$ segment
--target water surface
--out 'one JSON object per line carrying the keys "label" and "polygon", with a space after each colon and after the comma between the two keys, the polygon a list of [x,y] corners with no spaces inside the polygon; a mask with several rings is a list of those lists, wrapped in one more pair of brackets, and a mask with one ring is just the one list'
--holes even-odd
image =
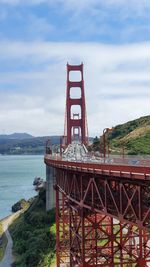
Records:
{"label": "water surface", "polygon": [[43,158],[45,158],[41,155],[30,155],[8,156],[1,156],[0,154],[0,219],[10,214],[11,212],[11,206],[20,199],[23,198],[27,199],[35,195],[36,193],[34,189],[32,184],[35,177],[39,176],[45,179],[45,166]]}

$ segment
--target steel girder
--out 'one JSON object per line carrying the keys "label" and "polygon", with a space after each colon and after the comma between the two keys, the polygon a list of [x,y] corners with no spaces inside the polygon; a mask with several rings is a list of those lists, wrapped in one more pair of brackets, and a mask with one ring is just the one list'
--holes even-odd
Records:
{"label": "steel girder", "polygon": [[59,266],[64,263],[66,263],[65,264],[70,262],[70,255],[69,250],[70,252],[69,246],[70,248],[69,239],[69,231],[68,233],[69,225],[69,211],[67,205],[66,207],[66,202],[65,200],[66,198],[64,194],[60,194],[60,193],[57,187],[56,188],[56,230],[56,252],[57,266]]}
{"label": "steel girder", "polygon": [[149,197],[148,186],[138,181],[133,181],[111,178],[100,176],[94,176],[61,170],[57,169],[56,174],[56,214],[57,236],[57,267],[61,266],[61,262],[67,263],[69,267],[78,266],[86,267],[93,266],[115,266],[126,267],[133,266],[146,267],[150,262],[150,226],[149,222],[150,218]]}
{"label": "steel girder", "polygon": [[67,197],[71,201],[82,207],[92,210],[91,209],[97,212],[120,220],[121,222],[125,222],[136,225],[141,228],[150,228],[150,181],[144,181],[124,179],[106,176],[100,175],[83,174],[76,172],[70,172],[65,170],[57,169],[57,184],[61,190]]}

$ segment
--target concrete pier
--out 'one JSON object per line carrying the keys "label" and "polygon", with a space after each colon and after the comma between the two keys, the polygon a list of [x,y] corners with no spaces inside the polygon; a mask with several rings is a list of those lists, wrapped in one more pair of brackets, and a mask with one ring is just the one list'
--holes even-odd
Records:
{"label": "concrete pier", "polygon": [[51,167],[46,165],[46,211],[48,211],[53,208],[55,208],[56,205],[55,200],[55,191],[53,187],[53,186],[55,183],[55,168]]}

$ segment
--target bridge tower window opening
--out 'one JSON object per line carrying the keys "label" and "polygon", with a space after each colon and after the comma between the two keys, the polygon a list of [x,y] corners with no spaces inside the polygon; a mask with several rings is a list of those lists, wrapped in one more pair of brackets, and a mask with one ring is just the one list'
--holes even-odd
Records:
{"label": "bridge tower window opening", "polygon": [[81,141],[81,128],[79,127],[72,127],[72,142],[75,142],[80,143]]}
{"label": "bridge tower window opening", "polygon": [[78,70],[74,71],[70,71],[69,74],[69,81],[73,81],[71,82],[77,81],[81,81],[82,80],[82,76],[81,71],[76,71]]}
{"label": "bridge tower window opening", "polygon": [[[77,126],[73,126],[72,129],[72,133],[71,134],[72,138],[72,142],[76,142],[80,143],[81,141],[81,127]],[[73,119],[75,124],[77,119],[78,121],[80,118],[80,114],[78,113],[73,113]]]}
{"label": "bridge tower window opening", "polygon": [[70,90],[70,98],[73,99],[81,99],[81,88],[79,87],[71,87]]}
{"label": "bridge tower window opening", "polygon": [[81,118],[81,106],[79,105],[72,105],[71,108],[71,119],[74,120],[80,120]]}

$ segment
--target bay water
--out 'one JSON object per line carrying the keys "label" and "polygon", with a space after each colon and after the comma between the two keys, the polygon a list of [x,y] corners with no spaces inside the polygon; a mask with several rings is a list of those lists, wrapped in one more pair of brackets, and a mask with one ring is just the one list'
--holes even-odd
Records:
{"label": "bay water", "polygon": [[23,198],[28,199],[36,195],[36,193],[33,186],[33,181],[36,176],[43,178],[45,180],[46,173],[45,172],[44,156],[40,155],[19,155],[15,156],[13,155],[9,156],[9,155],[4,156],[0,155],[0,219],[1,219],[11,214],[11,209],[12,205],[18,201]]}

